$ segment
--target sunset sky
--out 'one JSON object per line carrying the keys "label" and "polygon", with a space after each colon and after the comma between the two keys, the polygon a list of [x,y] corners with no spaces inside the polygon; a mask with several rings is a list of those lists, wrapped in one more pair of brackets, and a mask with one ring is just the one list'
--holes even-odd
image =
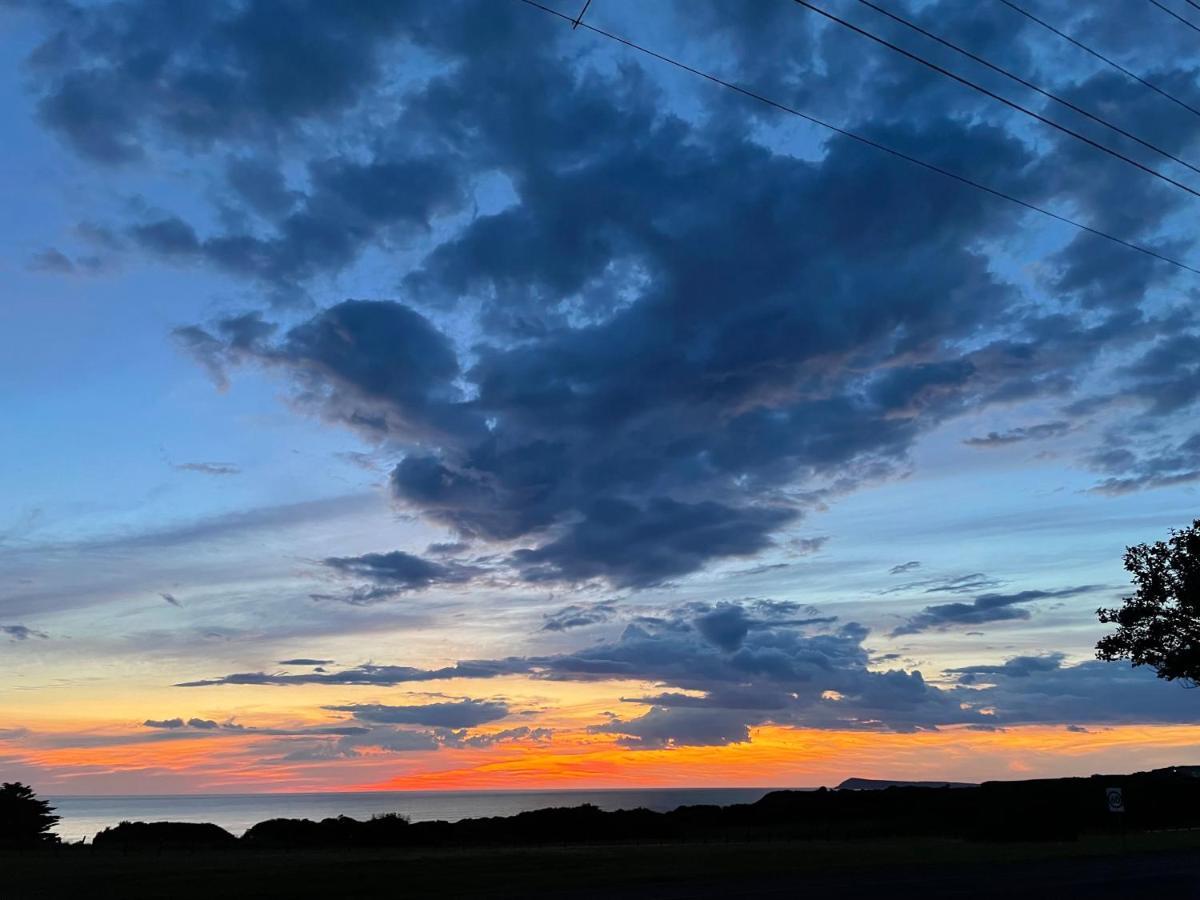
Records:
{"label": "sunset sky", "polygon": [[[1200,695],[1125,664],[1095,661],[1096,611],[1129,592],[1122,551],[1200,517],[1200,276],[906,161],[615,42],[606,32],[1088,227],[1198,267],[1196,197],[786,0],[593,0],[583,27],[519,1],[0,2],[3,122],[0,337],[0,776],[52,794],[833,784],[849,776],[978,780],[1200,764]],[[1158,95],[999,2],[890,0],[882,4],[1189,162],[1200,164],[1200,37],[1150,5],[1027,0],[1040,17],[1171,93]],[[821,7],[1190,185],[1199,176],[851,0],[824,0]],[[572,18],[582,2],[545,0]]]}

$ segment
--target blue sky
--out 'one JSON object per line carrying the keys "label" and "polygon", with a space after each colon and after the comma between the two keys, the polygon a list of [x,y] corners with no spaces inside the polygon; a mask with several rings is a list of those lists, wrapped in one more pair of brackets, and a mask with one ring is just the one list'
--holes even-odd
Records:
{"label": "blue sky", "polygon": [[[3,6],[5,145],[1,231],[0,390],[7,427],[0,451],[0,674],[1,759],[49,785],[106,791],[114,771],[45,756],[44,747],[161,738],[149,723],[190,718],[294,731],[245,746],[245,759],[288,768],[273,786],[346,786],[447,769],[474,785],[462,741],[421,720],[352,740],[303,730],[357,717],[356,704],[429,701],[410,681],[368,667],[408,666],[454,703],[497,702],[512,713],[470,751],[552,758],[545,734],[493,737],[518,722],[557,733],[562,755],[600,744],[649,753],[835,734],[983,728],[966,697],[973,667],[1014,665],[981,690],[1015,747],[1027,728],[1178,728],[1195,723],[1194,700],[1148,673],[1092,661],[1097,609],[1123,595],[1122,551],[1196,517],[1200,454],[1196,277],[840,138],[517,3],[365,5],[353,14],[327,3],[247,2],[169,9],[135,1],[74,6],[20,2]],[[1178,259],[1193,260],[1193,198],[787,3],[637,4],[596,0],[587,21],[939,165]],[[1200,159],[1200,121],[1002,7],[944,2],[888,6],[1188,159]],[[1169,18],[1112,4],[1089,12],[1046,0],[1038,12],[1189,102],[1200,104],[1195,37]],[[844,1],[828,8],[1186,181],[1188,173]],[[225,789],[237,779],[198,748],[193,768],[121,763],[153,788]],[[1174,763],[1195,752],[1175,730],[1146,750]],[[680,753],[679,780],[737,781],[742,770],[690,769]],[[1044,772],[1091,764],[1086,748],[1045,758]],[[891,742],[871,765],[911,768]],[[333,660],[302,678],[281,659]],[[451,669],[465,659],[504,669],[484,676]],[[1032,713],[1031,695],[1080,700]],[[777,775],[808,784],[822,768]],[[802,668],[817,653],[828,682]]]}

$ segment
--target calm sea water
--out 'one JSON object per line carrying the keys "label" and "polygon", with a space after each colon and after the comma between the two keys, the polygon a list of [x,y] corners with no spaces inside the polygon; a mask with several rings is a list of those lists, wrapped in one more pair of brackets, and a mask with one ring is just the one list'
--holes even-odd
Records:
{"label": "calm sea water", "polygon": [[125,820],[150,821],[213,822],[238,836],[257,822],[273,818],[306,818],[316,820],[341,814],[362,820],[376,814],[395,812],[408,816],[412,821],[445,820],[510,815],[535,809],[591,804],[605,810],[644,808],[665,812],[684,805],[708,804],[725,805],[754,802],[771,790],[767,788],[716,789],[666,789],[532,792],[528,791],[450,792],[442,791],[207,795],[107,796],[62,796],[49,798],[61,819],[56,830],[65,841],[90,840],[96,832]]}

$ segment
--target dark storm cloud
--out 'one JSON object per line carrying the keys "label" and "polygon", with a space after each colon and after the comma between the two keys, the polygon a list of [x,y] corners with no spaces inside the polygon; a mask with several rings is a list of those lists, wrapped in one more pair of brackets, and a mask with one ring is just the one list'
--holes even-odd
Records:
{"label": "dark storm cloud", "polygon": [[[401,303],[333,307],[279,343],[232,354],[288,370],[316,409],[373,437],[408,446],[390,481],[398,500],[469,537],[526,543],[510,559],[530,581],[599,579],[640,588],[685,575],[716,559],[758,553],[801,512],[780,488],[807,479],[839,492],[904,469],[912,441],[998,377],[977,359],[964,359],[952,343],[977,332],[1012,295],[962,237],[1000,231],[1011,219],[985,200],[918,173],[897,182],[893,162],[834,139],[819,163],[786,156],[702,123],[684,123],[655,107],[652,86],[631,67],[609,78],[572,69],[536,43],[510,68],[502,42],[414,91],[403,118],[468,168],[504,171],[517,195],[515,204],[476,218],[433,250],[405,284],[420,301],[449,306],[465,294],[482,302],[485,334],[469,370],[451,364],[395,374],[406,393],[380,389],[373,373],[446,343],[417,324],[429,321]],[[1018,173],[1029,158],[1027,147],[998,128],[941,119],[885,126],[896,143],[954,149],[982,169]],[[205,332],[186,334],[210,367],[219,355]],[[335,337],[362,367],[326,365]],[[387,322],[416,340],[368,341]],[[728,221],[760,223],[731,244]],[[867,206],[877,218],[867,233],[850,212]],[[552,83],[556,103],[529,104],[518,98],[543,95]],[[507,22],[508,13],[487,10],[488,21]]]}
{"label": "dark storm cloud", "polygon": [[936,629],[940,630],[961,625],[973,626],[991,622],[1029,619],[1032,613],[1022,605],[1045,599],[1070,597],[1093,592],[1101,588],[1096,585],[1084,585],[1052,590],[1028,590],[1006,594],[992,593],[978,595],[969,603],[951,603],[927,606],[891,632],[893,637]]}
{"label": "dark storm cloud", "polygon": [[569,527],[563,535],[534,549],[519,550],[512,556],[526,581],[580,581],[601,576],[617,587],[645,587],[697,570],[713,557],[750,556],[771,545],[769,533],[797,516],[796,511],[773,508],[733,508],[712,502],[682,503],[660,497],[643,506],[620,500],[595,501],[583,510],[585,519]]}
{"label": "dark storm cloud", "polygon": [[417,725],[455,729],[470,728],[507,717],[510,711],[507,705],[501,702],[468,699],[459,701],[437,702],[421,705],[354,704],[325,706],[324,709],[351,713],[355,719],[371,724],[406,725]]}
{"label": "dark storm cloud", "polygon": [[333,8],[321,2],[254,0],[246,3],[171,4],[113,3],[98,5],[43,4],[52,34],[31,58],[40,79],[42,117],[80,153],[101,163],[123,163],[143,156],[146,144],[156,140],[202,149],[218,141],[271,143],[313,120],[343,115],[363,94],[371,90],[382,72],[382,50],[419,3],[360,3],[349,9]]}
{"label": "dark storm cloud", "polygon": [[704,613],[695,619],[695,627],[706,640],[723,650],[730,652],[740,647],[749,631],[750,621],[744,607],[739,604],[726,604]]}
{"label": "dark storm cloud", "polygon": [[1034,440],[1043,440],[1062,436],[1071,430],[1071,424],[1064,421],[1055,421],[1029,426],[1019,427],[1000,432],[989,432],[986,436],[966,438],[963,442],[970,446],[989,448]]}
{"label": "dark storm cloud", "polygon": [[[402,281],[411,303],[346,302],[321,312],[275,341],[189,326],[176,333],[220,384],[230,363],[260,362],[295,382],[300,403],[403,453],[389,480],[398,501],[467,538],[518,543],[508,560],[530,582],[604,580],[636,589],[681,578],[719,559],[758,554],[814,502],[905,471],[912,442],[948,417],[992,403],[1070,391],[1099,344],[1119,332],[1017,310],[1021,293],[998,276],[980,246],[1011,233],[1020,217],[994,200],[835,136],[818,160],[800,159],[756,142],[737,126],[764,111],[702,94],[713,115],[684,119],[672,113],[651,76],[632,63],[605,75],[559,55],[555,32],[534,11],[493,4],[402,5],[365,12],[314,11],[302,28],[265,31],[260,3],[186,17],[125,9],[107,20],[88,12],[63,23],[63,38],[39,51],[48,117],[84,151],[108,160],[148,139],[192,148],[292,134],[299,123],[331,122],[375,89],[383,55],[412,43],[440,61],[410,87],[382,128],[355,117],[351,154],[304,156],[305,183],[290,184],[263,149],[222,156],[232,199],[254,210],[267,230],[214,232],[166,215],[132,224],[130,237],[148,251],[291,289],[318,274],[337,271],[397,228],[425,229],[438,214],[464,207],[468,184],[485,174],[504,177],[514,200],[442,235]],[[794,63],[783,85],[834,82],[863,102],[840,105],[869,119],[872,137],[1037,199],[1055,194],[1100,212],[1117,192],[1134,194],[1126,224],[1145,232],[1167,213],[1159,192],[1123,177],[1090,178],[1095,163],[1065,144],[1049,162],[995,110],[905,62],[871,51],[863,76],[848,78],[864,53],[853,37],[814,28],[804,17],[714,7],[696,15],[746,49],[778,27],[823,56]],[[107,124],[106,152],[84,141],[70,123],[95,121],[85,102],[76,119],[62,117],[84,68],[122,82],[129,107]],[[963,12],[943,3],[938,8],[985,46],[1029,64],[1028,52],[999,40],[1004,11]],[[456,307],[481,309],[469,365],[430,316]],[[300,38],[330,74],[326,83],[279,81]],[[211,95],[193,93],[191,78],[210,78],[238,92],[219,123],[202,114]],[[129,71],[135,33],[162,35],[146,72]],[[202,50],[213,34],[241,36],[212,62]],[[1055,271],[1065,280],[1083,264],[1065,257]],[[379,586],[354,593],[353,603],[379,599]],[[748,73],[763,68],[748,54],[734,60]],[[253,127],[231,128],[266,103]]]}
{"label": "dark storm cloud", "polygon": [[335,271],[351,263],[365,246],[399,228],[426,230],[436,215],[454,210],[464,201],[463,189],[457,175],[437,160],[412,158],[358,164],[338,159],[313,163],[308,177],[312,186],[297,208],[277,222],[274,232],[265,238],[253,233],[227,232],[201,238],[191,227],[174,216],[133,226],[129,235],[140,249],[176,262],[204,262],[220,270],[294,291],[296,283],[322,272]]}
{"label": "dark storm cloud", "polygon": [[[791,238],[755,248],[754,277],[747,279],[744,259],[730,254],[717,223],[749,215],[748,203],[769,209],[787,196],[774,190],[752,198],[729,173],[765,165],[819,209],[833,208],[822,195],[834,174],[742,144],[718,144],[699,157],[664,126],[645,150],[645,170],[656,171],[683,205],[700,183],[714,210],[670,219],[663,234],[628,234],[642,246],[640,264],[660,273],[642,300],[590,326],[554,328],[532,344],[481,347],[478,363],[465,374],[478,388],[469,402],[456,395],[454,366],[412,374],[408,397],[381,392],[368,375],[407,358],[391,344],[352,342],[363,371],[322,369],[318,352],[295,337],[241,356],[288,367],[316,397],[316,408],[365,432],[418,446],[429,440],[427,424],[438,425],[437,451],[413,450],[391,474],[396,498],[465,535],[500,541],[547,533],[537,546],[515,552],[512,559],[531,580],[605,578],[615,585],[643,586],[696,571],[710,559],[755,553],[769,545],[771,533],[799,517],[799,510],[761,500],[794,479],[835,479],[838,491],[897,470],[919,431],[960,406],[976,364],[952,360],[897,366],[877,376],[861,374],[892,354],[937,353],[934,341],[973,329],[984,306],[912,304],[896,279],[919,278],[924,292],[930,270],[947,275],[947,256],[962,267],[957,274],[988,292],[1004,293],[938,219],[930,217],[923,241],[900,241],[888,278],[870,286],[874,300],[851,328],[828,260],[795,255]],[[588,190],[626,203],[613,223],[654,221],[653,203],[601,167],[594,177],[614,179],[610,188]],[[335,332],[344,343],[370,320],[426,321],[399,303],[354,306],[364,325]],[[844,147],[821,167],[846,168],[846,185],[879,165]],[[808,281],[816,292],[834,290],[815,307],[786,301],[787,286]],[[1020,153],[995,133],[969,135],[983,155]],[[551,232],[529,242],[532,269],[570,254],[546,251]],[[943,193],[949,215],[980,222],[980,206]],[[299,329],[320,332],[352,310],[342,303]],[[675,352],[680,328],[698,350],[692,358]],[[539,226],[560,216],[521,205]],[[937,252],[940,265],[920,265],[910,255]],[[536,192],[530,204],[576,203]],[[828,369],[829,359],[857,359],[850,370]],[[474,260],[471,271],[493,280],[484,261]],[[714,301],[726,294],[743,298],[734,306]],[[681,247],[697,248],[686,260],[672,256]],[[804,335],[802,340],[774,340],[783,334]],[[445,344],[439,335],[419,348]]]}

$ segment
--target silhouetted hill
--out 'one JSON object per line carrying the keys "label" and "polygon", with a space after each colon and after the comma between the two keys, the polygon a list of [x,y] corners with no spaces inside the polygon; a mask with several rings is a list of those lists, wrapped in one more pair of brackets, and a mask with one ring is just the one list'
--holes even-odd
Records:
{"label": "silhouetted hill", "polygon": [[899,781],[857,778],[847,778],[837,786],[834,790],[880,790],[892,787],[915,787],[936,788],[951,787],[955,788],[976,787],[977,785],[973,783],[941,781]]}

